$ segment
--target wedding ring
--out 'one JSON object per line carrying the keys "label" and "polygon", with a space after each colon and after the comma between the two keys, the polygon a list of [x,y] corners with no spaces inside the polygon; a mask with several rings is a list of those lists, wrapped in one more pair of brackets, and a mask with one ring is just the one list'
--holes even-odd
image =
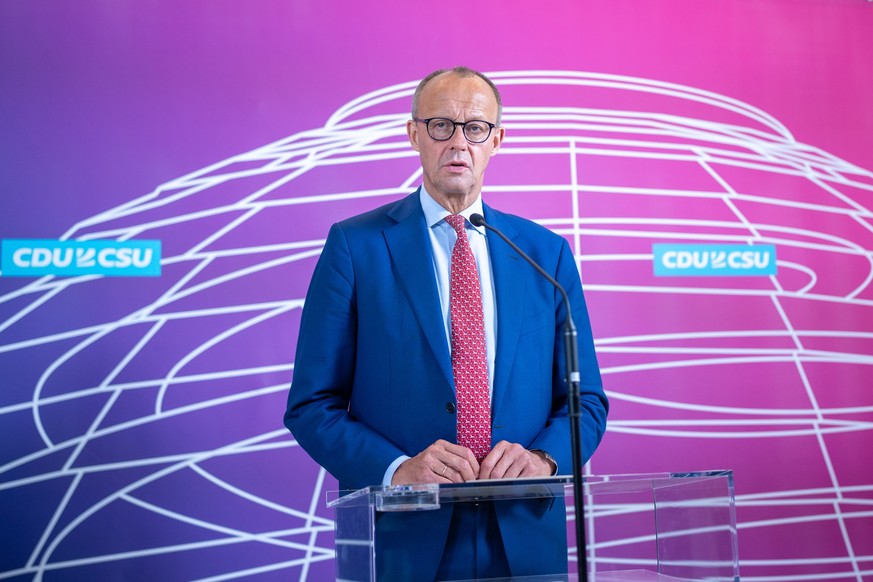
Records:
{"label": "wedding ring", "polygon": [[449,468],[447,464],[444,468],[444,469],[440,475],[442,476],[440,477],[444,477],[446,472],[448,469]]}

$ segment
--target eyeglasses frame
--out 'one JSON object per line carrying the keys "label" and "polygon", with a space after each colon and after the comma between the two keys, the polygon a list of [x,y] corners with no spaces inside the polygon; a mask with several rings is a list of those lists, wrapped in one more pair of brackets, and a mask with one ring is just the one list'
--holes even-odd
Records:
{"label": "eyeglasses frame", "polygon": [[[494,130],[499,125],[482,120],[476,119],[463,122],[457,122],[451,119],[438,116],[424,119],[413,117],[413,121],[420,122],[425,124],[428,136],[435,141],[449,141],[454,135],[458,126],[462,126],[462,134],[469,143],[478,144],[486,142],[489,138]],[[442,139],[435,138],[430,134],[429,123],[434,119],[447,121],[453,125],[452,133],[447,137]],[[485,123],[489,128],[487,135],[480,141],[472,141],[466,134],[465,128],[468,123]]]}

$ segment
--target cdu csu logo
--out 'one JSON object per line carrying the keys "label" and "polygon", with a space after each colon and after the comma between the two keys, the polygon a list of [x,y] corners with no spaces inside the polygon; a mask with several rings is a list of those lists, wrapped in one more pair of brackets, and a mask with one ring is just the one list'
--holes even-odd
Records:
{"label": "cdu csu logo", "polygon": [[161,240],[139,240],[117,241],[98,240],[90,241],[65,241],[42,239],[9,239],[2,241],[2,251],[0,255],[0,270],[3,276],[39,276],[50,275],[65,276],[98,275],[116,277],[156,277],[161,275]]}
{"label": "cdu csu logo", "polygon": [[664,244],[658,243],[653,245],[654,265],[654,275],[659,276],[770,276],[777,274],[776,251],[774,245],[710,244]]}

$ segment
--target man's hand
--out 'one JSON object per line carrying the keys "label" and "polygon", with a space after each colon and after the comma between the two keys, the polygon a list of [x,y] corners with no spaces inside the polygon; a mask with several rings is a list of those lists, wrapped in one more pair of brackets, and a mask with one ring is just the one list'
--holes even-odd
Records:
{"label": "man's hand", "polygon": [[477,479],[480,471],[480,466],[471,450],[467,448],[441,439],[437,441],[416,456],[405,461],[399,466],[392,479],[392,485],[419,483],[460,483]]}
{"label": "man's hand", "polygon": [[500,441],[491,451],[481,463],[478,475],[478,479],[502,479],[507,478],[549,476],[553,474],[556,468],[544,456],[528,450],[516,443],[510,443],[506,441]]}

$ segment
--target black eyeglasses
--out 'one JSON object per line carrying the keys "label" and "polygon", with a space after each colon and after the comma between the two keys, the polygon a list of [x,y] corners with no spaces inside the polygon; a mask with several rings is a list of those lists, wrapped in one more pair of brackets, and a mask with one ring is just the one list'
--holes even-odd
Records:
{"label": "black eyeglasses", "polygon": [[465,122],[458,122],[445,118],[434,117],[425,119],[413,118],[415,122],[425,123],[427,128],[427,132],[430,137],[437,141],[445,141],[450,139],[453,135],[457,126],[461,126],[465,138],[472,143],[483,143],[488,139],[492,131],[496,126],[495,124],[480,120],[473,120]]}

